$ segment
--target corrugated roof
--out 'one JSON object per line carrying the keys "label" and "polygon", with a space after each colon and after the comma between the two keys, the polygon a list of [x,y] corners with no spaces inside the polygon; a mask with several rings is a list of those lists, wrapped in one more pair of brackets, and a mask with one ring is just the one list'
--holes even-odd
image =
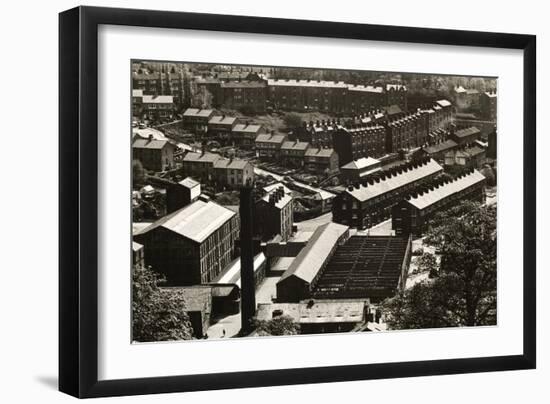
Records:
{"label": "corrugated roof", "polygon": [[379,165],[381,164],[380,160],[370,157],[362,157],[360,158],[352,161],[341,167],[341,169],[358,169],[360,170],[369,167]]}
{"label": "corrugated roof", "polygon": [[456,179],[450,183],[441,185],[423,194],[407,201],[409,203],[419,209],[423,209],[464,189],[485,180],[485,178],[479,171],[475,170],[474,171]]}
{"label": "corrugated roof", "polygon": [[352,191],[347,188],[345,192],[351,195],[360,201],[365,201],[399,188],[405,185],[423,178],[443,171],[442,167],[434,160],[430,159],[427,163],[421,164],[415,168],[414,167],[390,177],[370,185],[360,185],[358,189],[354,187]]}
{"label": "corrugated roof", "polygon": [[143,90],[141,89],[133,89],[132,92],[132,96],[135,97],[139,97],[143,96]]}
{"label": "corrugated roof", "polygon": [[226,222],[233,217],[236,213],[224,207],[213,202],[206,202],[199,200],[189,205],[166,216],[160,219],[141,231],[135,233],[134,235],[147,233],[159,227],[164,228],[199,243],[203,241]]}
{"label": "corrugated roof", "polygon": [[447,107],[453,105],[448,100],[444,99],[436,101],[438,105],[440,105],[442,107]]}
{"label": "corrugated roof", "polygon": [[348,231],[349,227],[341,224],[331,222],[318,227],[304,248],[300,252],[286,271],[284,272],[279,281],[280,282],[291,276],[295,276],[309,283],[311,283],[320,269],[328,258],[333,248],[336,244],[339,238]]}

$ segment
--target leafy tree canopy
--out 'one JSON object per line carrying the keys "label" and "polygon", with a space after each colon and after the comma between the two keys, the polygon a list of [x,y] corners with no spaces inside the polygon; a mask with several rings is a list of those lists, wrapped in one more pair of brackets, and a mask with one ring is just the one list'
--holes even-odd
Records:
{"label": "leafy tree canopy", "polygon": [[436,278],[419,283],[393,298],[386,300],[383,304],[387,322],[390,328],[397,329],[492,325],[496,324],[496,251],[497,247],[496,232],[496,206],[483,206],[470,202],[466,202],[436,216],[433,221],[425,241],[438,247],[441,253],[441,260],[439,274]]}
{"label": "leafy tree canopy", "polygon": [[264,336],[270,335],[274,336],[289,335],[296,335],[300,333],[300,325],[293,320],[290,316],[285,315],[281,315],[274,318],[270,320],[264,321],[256,320],[255,325],[256,329],[259,335]]}
{"label": "leafy tree canopy", "polygon": [[133,340],[141,342],[169,341],[178,340],[190,340],[193,332],[188,314],[184,309],[186,304],[182,295],[174,292],[161,290],[158,286],[166,281],[161,276],[149,269],[134,267],[133,272],[133,291],[132,308],[133,316],[132,320],[133,334]]}
{"label": "leafy tree canopy", "polygon": [[286,128],[290,130],[293,129],[297,128],[301,126],[303,121],[300,115],[295,113],[287,113],[283,118]]}

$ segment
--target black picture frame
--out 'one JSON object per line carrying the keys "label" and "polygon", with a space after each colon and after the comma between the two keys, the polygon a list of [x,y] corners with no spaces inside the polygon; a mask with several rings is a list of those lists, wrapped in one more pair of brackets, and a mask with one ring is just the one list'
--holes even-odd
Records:
{"label": "black picture frame", "polygon": [[[527,35],[313,21],[143,10],[80,7],[59,13],[59,218],[59,390],[80,398],[299,384],[510,370],[536,368],[536,184],[536,36]],[[98,65],[98,28],[99,24],[253,33],[414,43],[519,49],[523,51],[524,64],[523,125],[524,211],[523,258],[523,355],[423,361],[289,369],[99,381],[98,376],[98,168]]]}

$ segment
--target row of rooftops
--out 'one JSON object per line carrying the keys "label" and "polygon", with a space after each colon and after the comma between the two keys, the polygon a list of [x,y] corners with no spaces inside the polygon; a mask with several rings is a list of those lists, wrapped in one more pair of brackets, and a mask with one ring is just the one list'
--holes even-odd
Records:
{"label": "row of rooftops", "polygon": [[293,151],[297,151],[304,152],[305,157],[321,157],[330,158],[335,152],[333,148],[327,148],[313,147],[310,143],[297,140],[287,140],[286,134],[276,133],[268,133],[266,134],[259,134],[256,138],[255,143],[271,143],[276,145],[280,145],[280,150]]}
{"label": "row of rooftops", "polygon": [[248,161],[236,158],[229,158],[223,157],[217,154],[208,152],[189,152],[183,157],[183,162],[194,162],[209,163],[213,165],[213,168],[224,169],[243,169],[250,164]]}
{"label": "row of rooftops", "polygon": [[363,202],[400,188],[406,185],[443,171],[443,168],[433,159],[428,158],[417,162],[409,163],[403,166],[395,167],[381,177],[369,180],[367,184],[362,184],[358,183],[354,185],[350,185],[344,192]]}
{"label": "row of rooftops", "polygon": [[472,169],[468,172],[462,174],[451,180],[445,180],[439,184],[431,186],[429,190],[412,195],[407,198],[408,203],[421,210],[455,194],[460,192],[476,184],[482,183],[486,179],[479,171]]}
{"label": "row of rooftops", "polygon": [[222,125],[233,126],[231,130],[235,132],[252,133],[256,133],[262,129],[262,125],[260,124],[247,122],[239,123],[239,118],[237,117],[225,115],[215,115],[215,111],[212,109],[207,109],[189,108],[184,111],[183,118],[201,118],[208,119],[208,125]]}

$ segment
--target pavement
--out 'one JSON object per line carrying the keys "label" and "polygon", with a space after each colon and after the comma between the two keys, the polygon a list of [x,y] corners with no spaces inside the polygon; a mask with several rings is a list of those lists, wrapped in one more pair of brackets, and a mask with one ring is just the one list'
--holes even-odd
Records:
{"label": "pavement", "polygon": [[265,303],[272,303],[273,299],[276,298],[276,285],[280,278],[280,276],[271,276],[265,278],[259,286],[256,291],[256,304]]}
{"label": "pavement", "polygon": [[[220,319],[208,328],[207,333],[209,339],[230,338],[236,336],[239,332],[241,328],[241,313],[228,316]],[[272,303],[272,299],[276,297],[276,284],[280,278],[280,276],[267,276],[258,287],[256,291],[256,304],[265,303]],[[290,264],[284,260],[281,264],[284,266]],[[225,337],[224,334],[224,329],[225,331]]]}
{"label": "pavement", "polygon": [[[218,320],[217,322],[209,327],[206,333],[209,339],[216,338],[229,338],[234,336],[238,334],[241,328],[241,314],[239,313],[237,314],[231,315]],[[225,329],[225,337],[223,333]]]}

